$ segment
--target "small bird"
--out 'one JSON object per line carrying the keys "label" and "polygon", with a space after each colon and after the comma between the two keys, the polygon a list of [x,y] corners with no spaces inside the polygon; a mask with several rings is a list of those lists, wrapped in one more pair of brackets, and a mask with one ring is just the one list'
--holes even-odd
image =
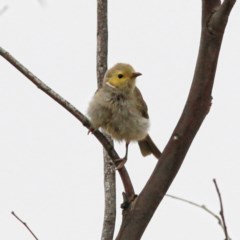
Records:
{"label": "small bird", "polygon": [[120,141],[124,140],[126,143],[126,151],[125,156],[121,159],[119,159],[120,162],[117,167],[118,170],[123,167],[127,160],[128,154],[128,146],[131,141],[137,141],[139,145],[142,155],[146,156],[152,153],[159,160],[161,153],[148,134],[149,126],[149,122],[148,109],[140,91],[136,86],[136,78],[142,75],[141,73],[135,71],[131,65],[124,63],[118,63],[108,70],[105,74],[103,81],[102,87],[97,90],[89,105],[88,112],[92,125],[92,130],[100,128],[104,130],[114,139]]}

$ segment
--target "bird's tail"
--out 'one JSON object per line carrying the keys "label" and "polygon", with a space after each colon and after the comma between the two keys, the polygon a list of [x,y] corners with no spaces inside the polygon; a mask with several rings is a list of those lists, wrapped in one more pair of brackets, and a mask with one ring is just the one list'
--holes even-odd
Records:
{"label": "bird's tail", "polygon": [[142,154],[144,156],[148,156],[146,155],[152,154],[158,159],[160,158],[162,154],[161,151],[160,151],[152,140],[150,136],[148,135],[147,134],[146,138],[140,141],[138,141],[139,146]]}

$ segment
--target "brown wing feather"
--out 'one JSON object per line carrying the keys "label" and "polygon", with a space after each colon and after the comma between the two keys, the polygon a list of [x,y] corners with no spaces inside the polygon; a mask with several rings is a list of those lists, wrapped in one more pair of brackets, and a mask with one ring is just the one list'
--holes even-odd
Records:
{"label": "brown wing feather", "polygon": [[155,144],[149,135],[147,135],[146,138],[140,141],[138,141],[139,146],[142,154],[144,156],[146,156],[152,153],[158,160],[160,158],[162,154],[161,152]]}
{"label": "brown wing feather", "polygon": [[[146,138],[138,142],[141,152],[143,156],[146,156],[152,153],[158,160],[161,156],[161,152],[157,147],[152,140],[148,134],[146,137]],[[136,105],[137,109],[141,112],[142,116],[146,118],[149,118],[148,112],[148,108],[145,102],[139,89],[136,87],[134,91],[134,95],[136,99]]]}
{"label": "brown wing feather", "polygon": [[148,112],[148,108],[146,102],[144,100],[140,91],[137,87],[135,87],[134,92],[134,96],[136,99],[136,106],[139,111],[142,115],[143,117],[148,119],[149,117]]}

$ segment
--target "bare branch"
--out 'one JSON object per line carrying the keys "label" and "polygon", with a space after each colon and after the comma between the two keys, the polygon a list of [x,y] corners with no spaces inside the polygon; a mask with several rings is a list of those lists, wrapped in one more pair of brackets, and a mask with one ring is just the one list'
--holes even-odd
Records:
{"label": "bare branch", "polygon": [[[131,207],[125,210],[121,228],[117,236],[117,240],[129,239],[134,240],[139,240],[152,217],[156,209],[162,200],[180,168],[195,136],[209,111],[211,104],[212,96],[211,96],[220,49],[225,28],[230,11],[222,11],[218,13],[220,6],[220,0],[202,0],[203,5],[202,16],[202,28],[199,52],[192,84],[187,101],[182,114],[163,152],[161,157],[156,166],[151,176],[142,191],[133,203]],[[218,31],[209,31],[209,29],[215,29]],[[216,17],[221,20],[215,20]]]}
{"label": "bare branch", "polygon": [[38,240],[38,239],[31,229],[30,229],[26,223],[27,222],[25,222],[18,217],[14,212],[13,210],[11,213],[18,221],[19,221],[23,224],[35,239]]}
{"label": "bare branch", "polygon": [[116,190],[115,171],[116,173],[115,167],[111,159],[105,150],[103,155],[104,157],[104,185],[105,201],[104,218],[102,231],[101,240],[112,240],[113,238],[115,226],[116,216]]}
{"label": "bare branch", "polygon": [[209,209],[204,205],[202,203],[202,205],[186,199],[175,196],[174,195],[166,194],[165,196],[181,201],[189,204],[199,208],[205,211],[215,218],[216,220],[217,218],[218,224],[222,227],[220,228],[224,229],[223,226],[223,224],[221,218],[219,216]]}
{"label": "bare branch", "polygon": [[231,240],[229,236],[226,223],[225,218],[223,204],[221,194],[218,186],[217,183],[216,179],[213,179],[214,184],[217,192],[220,204],[220,211],[219,213],[221,217],[223,225],[224,232],[225,236],[225,240]]}
{"label": "bare branch", "polygon": [[[104,219],[102,232],[101,239],[104,240],[112,240],[113,238],[115,226],[116,216],[116,186],[115,167],[111,159],[105,150],[103,154],[104,160],[104,184],[105,202]],[[98,88],[102,86],[102,82],[105,73],[107,69],[108,43],[108,30],[107,7],[107,0],[97,0],[97,78]],[[113,142],[109,135],[107,137],[112,145]]]}
{"label": "bare branch", "polygon": [[[87,117],[80,112],[79,110],[53,90],[38,78],[10,54],[0,46],[0,55],[12,65],[25,76],[34,84],[40,89],[62,106],[69,112],[79,120],[87,129],[91,129],[91,124]],[[93,134],[103,146],[114,163],[116,167],[117,165],[116,160],[118,160],[119,156],[116,152],[113,146],[109,140],[98,130],[94,130]],[[135,195],[133,187],[129,176],[127,171],[125,167],[121,168],[118,171],[122,180],[126,194],[129,200],[133,199]]]}
{"label": "bare branch", "polygon": [[[224,212],[223,209],[223,205],[221,196],[220,191],[218,187],[217,183],[215,179],[213,179],[214,184],[217,192],[220,204],[220,210],[221,208],[219,215],[214,213],[214,212],[208,209],[205,205],[201,205],[197,203],[190,201],[186,199],[175,196],[174,195],[166,194],[166,196],[172,198],[189,204],[202,209],[208,213],[215,218],[216,218],[224,233],[226,238],[224,239],[227,240],[231,240],[228,234],[227,227],[225,220]],[[219,216],[220,214],[220,218]]]}
{"label": "bare branch", "polygon": [[108,47],[108,31],[107,4],[107,0],[97,0],[97,79],[98,87],[101,87],[103,78],[105,73],[107,69],[107,65]]}
{"label": "bare branch", "polygon": [[217,4],[219,5],[212,10],[212,11],[205,15],[208,19],[209,17],[209,21],[207,22],[207,26],[210,32],[215,34],[215,35],[219,34],[223,34],[226,24],[227,24],[229,15],[236,1],[237,0],[226,0],[221,4]]}
{"label": "bare branch", "polygon": [[236,2],[236,0],[224,0],[222,4],[222,14],[224,14],[228,16],[230,13],[233,7]]}

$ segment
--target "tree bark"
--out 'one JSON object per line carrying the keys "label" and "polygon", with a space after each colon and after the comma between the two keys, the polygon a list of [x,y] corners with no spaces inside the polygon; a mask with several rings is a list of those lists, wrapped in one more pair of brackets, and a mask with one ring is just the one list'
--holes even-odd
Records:
{"label": "tree bark", "polygon": [[[103,149],[104,167],[104,187],[105,205],[103,226],[102,231],[101,240],[112,240],[113,238],[115,226],[116,216],[116,185],[115,170],[115,166],[107,153],[105,149]],[[102,86],[102,82],[107,68],[108,44],[108,30],[107,7],[107,0],[97,0],[97,78],[98,88]],[[107,136],[112,145],[113,143],[112,139],[108,136]]]}
{"label": "tree bark", "polygon": [[102,87],[102,81],[104,77],[104,75],[107,69],[108,46],[108,28],[107,7],[107,0],[97,0],[97,81],[98,87]]}
{"label": "tree bark", "polygon": [[182,114],[177,125],[164,150],[162,155],[146,185],[140,194],[130,206],[129,208],[123,211],[123,215],[122,224],[116,240],[139,240],[158,206],[163,198],[176,175],[180,167],[194,138],[210,108],[212,97],[211,95],[221,43],[228,17],[236,0],[226,0],[221,4],[221,0],[202,0],[202,28],[199,52],[194,75],[192,84],[188,98]]}

